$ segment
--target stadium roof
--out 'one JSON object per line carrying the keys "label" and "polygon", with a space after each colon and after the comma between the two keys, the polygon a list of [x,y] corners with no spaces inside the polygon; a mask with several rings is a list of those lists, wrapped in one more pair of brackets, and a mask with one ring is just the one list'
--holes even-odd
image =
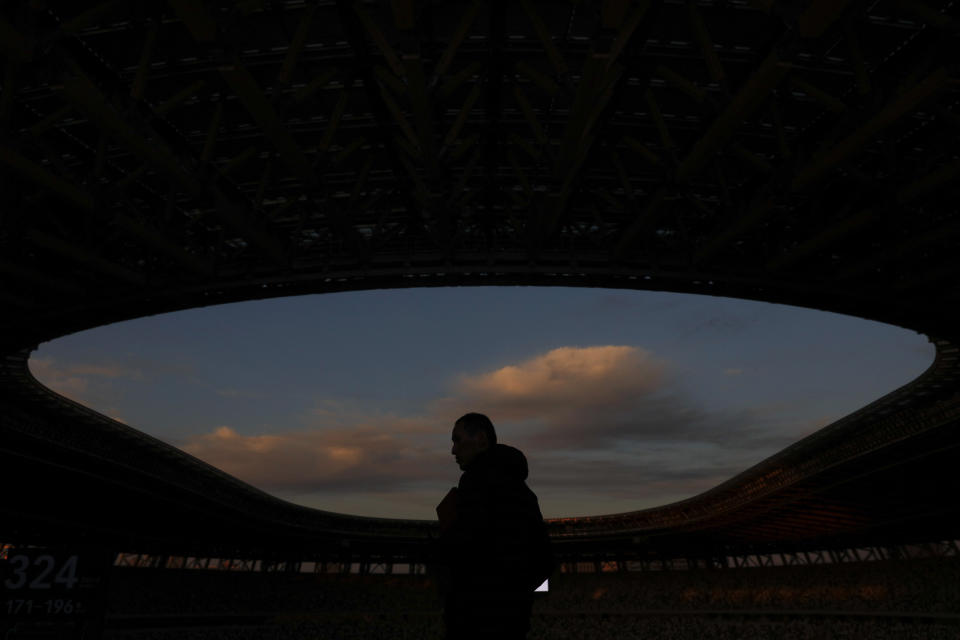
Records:
{"label": "stadium roof", "polygon": [[[168,471],[194,468],[195,484],[215,476],[131,430],[103,421],[38,389],[23,370],[24,350],[67,333],[143,315],[245,299],[384,287],[521,284],[657,289],[756,299],[834,311],[901,325],[930,335],[938,344],[938,362],[927,377],[672,512],[554,524],[556,535],[624,532],[658,522],[659,531],[720,530],[734,542],[917,531],[956,533],[955,349],[960,293],[955,246],[958,233],[958,18],[947,0],[812,1],[472,2],[89,2],[5,2],[0,10],[0,50],[4,64],[0,110],[0,305],[0,351],[10,356],[3,391],[5,481],[20,486],[31,459],[65,483],[64,513],[75,490],[124,486],[157,509],[180,508],[146,486],[171,487]],[[131,446],[162,469],[148,483],[145,467],[95,472],[85,444],[69,445],[63,421],[100,424],[105,450],[118,457]],[[4,513],[43,523],[40,487]],[[271,521],[301,532],[298,518],[327,519],[287,505]],[[220,474],[224,505],[254,498]],[[336,518],[329,531],[354,526]],[[950,490],[935,499],[932,486]]]}

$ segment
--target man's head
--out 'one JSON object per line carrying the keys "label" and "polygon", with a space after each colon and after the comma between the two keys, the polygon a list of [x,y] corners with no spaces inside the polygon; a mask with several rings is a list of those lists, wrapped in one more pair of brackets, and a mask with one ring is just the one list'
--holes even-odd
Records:
{"label": "man's head", "polygon": [[452,452],[461,469],[465,469],[479,454],[487,450],[496,444],[496,434],[492,423],[487,416],[477,413],[469,413],[456,420],[452,436],[453,445]]}

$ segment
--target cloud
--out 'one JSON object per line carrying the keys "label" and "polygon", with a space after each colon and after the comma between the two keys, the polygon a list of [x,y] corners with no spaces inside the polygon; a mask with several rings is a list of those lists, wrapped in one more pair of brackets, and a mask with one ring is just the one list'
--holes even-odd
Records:
{"label": "cloud", "polygon": [[31,358],[28,363],[29,369],[33,376],[45,386],[59,394],[79,402],[83,400],[89,388],[89,382],[86,377],[79,375],[67,368],[59,367],[52,358]]}
{"label": "cloud", "polygon": [[354,490],[373,490],[388,493],[416,486],[421,482],[436,482],[439,473],[452,464],[445,447],[438,447],[435,434],[425,442],[418,442],[416,432],[405,429],[410,420],[401,418],[387,418],[347,428],[289,431],[266,435],[245,435],[228,426],[220,426],[209,433],[187,439],[181,446],[183,450],[246,482],[266,490],[301,493]]}
{"label": "cloud", "polygon": [[506,366],[491,372],[474,376],[463,376],[458,386],[459,393],[477,402],[495,402],[509,419],[527,418],[554,411],[559,404],[583,407],[601,407],[633,394],[647,394],[663,385],[667,366],[644,350],[628,346],[598,346],[585,348],[561,347],[515,365]]}
{"label": "cloud", "polygon": [[117,405],[122,405],[128,383],[140,383],[157,381],[164,376],[181,378],[189,375],[193,368],[188,364],[156,361],[129,354],[116,359],[99,362],[64,362],[52,357],[31,357],[28,362],[29,370],[39,382],[59,394],[86,405],[108,413],[115,411]]}
{"label": "cloud", "polygon": [[42,376],[54,378],[67,376],[78,377],[90,377],[114,379],[118,378],[143,379],[143,373],[140,367],[115,362],[103,363],[59,363],[53,358],[31,358],[28,363],[32,373],[38,378]]}
{"label": "cloud", "polygon": [[41,378],[55,380],[72,377],[77,378],[86,378],[90,377],[114,379],[119,378],[126,378],[139,380],[143,378],[142,368],[114,362],[108,363],[59,363],[53,358],[35,358],[30,359],[28,363],[29,368],[36,378]]}
{"label": "cloud", "polygon": [[742,374],[744,370],[737,368],[729,368],[722,371],[725,376],[738,376]]}
{"label": "cloud", "polygon": [[711,411],[684,394],[669,363],[640,347],[616,345],[578,347],[566,346],[486,371],[465,373],[454,379],[446,394],[425,406],[416,416],[376,412],[349,400],[321,399],[309,412],[307,429],[246,435],[225,424],[184,442],[181,449],[251,484],[280,495],[293,495],[322,509],[327,495],[331,504],[343,504],[345,494],[393,496],[398,506],[409,495],[421,495],[447,483],[459,472],[449,453],[451,423],[466,411],[486,412],[496,424],[500,441],[520,448],[528,457],[532,485],[552,504],[559,504],[565,495],[602,496],[606,512],[643,508],[691,496],[711,488],[793,441],[796,437],[775,428],[778,414],[770,408]]}
{"label": "cloud", "polygon": [[669,363],[642,348],[623,345],[558,348],[519,363],[483,373],[461,376],[452,394],[433,404],[433,413],[451,415],[473,410],[485,413],[497,424],[510,423],[514,440],[540,451],[559,450],[574,451],[601,450],[666,440],[717,443],[749,440],[762,432],[768,416],[750,411],[708,411],[683,392]]}
{"label": "cloud", "polygon": [[89,364],[81,363],[79,364],[64,365],[64,370],[77,375],[84,376],[90,376],[108,378],[128,378],[138,380],[143,379],[143,372],[139,369],[116,363],[102,364]]}
{"label": "cloud", "polygon": [[33,376],[42,384],[58,394],[96,410],[109,417],[124,424],[129,424],[124,415],[130,410],[124,401],[127,382],[141,383],[146,377],[141,367],[132,364],[120,362],[84,363],[70,363],[60,362],[51,357],[33,357],[28,362],[28,366]]}
{"label": "cloud", "polygon": [[516,364],[479,374],[461,376],[451,395],[433,404],[433,412],[447,415],[473,410],[488,414],[497,423],[513,423],[520,428],[515,431],[526,443],[553,449],[608,447],[613,439],[626,434],[635,427],[630,418],[639,406],[654,407],[668,401],[661,395],[670,382],[671,374],[667,363],[638,347],[610,345],[604,346],[558,348]]}

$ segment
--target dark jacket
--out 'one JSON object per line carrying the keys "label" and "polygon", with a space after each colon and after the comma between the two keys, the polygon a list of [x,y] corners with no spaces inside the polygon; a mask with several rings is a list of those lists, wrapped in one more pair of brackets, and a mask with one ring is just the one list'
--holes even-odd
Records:
{"label": "dark jacket", "polygon": [[475,629],[479,627],[513,629],[519,626],[525,631],[528,627],[534,591],[553,570],[554,562],[549,540],[536,495],[527,486],[528,467],[524,455],[515,448],[500,443],[475,458],[462,474],[455,496],[455,516],[439,537],[438,552],[444,601],[444,615],[448,628]]}

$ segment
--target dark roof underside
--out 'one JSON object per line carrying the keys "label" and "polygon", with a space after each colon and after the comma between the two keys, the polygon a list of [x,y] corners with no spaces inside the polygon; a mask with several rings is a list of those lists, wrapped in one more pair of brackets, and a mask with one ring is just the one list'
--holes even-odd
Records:
{"label": "dark roof underside", "polygon": [[[364,288],[498,284],[589,286],[668,290],[757,299],[846,313],[915,329],[937,339],[938,363],[927,377],[688,504],[615,518],[554,522],[558,540],[647,530],[652,539],[731,544],[951,536],[957,533],[956,347],[960,291],[957,268],[960,102],[957,10],[946,0],[753,0],[605,2],[194,2],[96,2],[5,2],[0,9],[0,195],[0,353],[9,354],[1,389],[5,486],[23,486],[15,471],[39,464],[66,490],[62,522],[36,508],[43,491],[34,486],[1,514],[33,527],[82,526],[97,530],[87,513],[111,513],[109,502],[83,502],[83,492],[114,486],[147,513],[203,512],[213,495],[223,514],[257,504],[271,514],[244,535],[249,542],[273,530],[280,541],[332,530],[362,536],[370,521],[342,521],[279,506],[228,479],[37,389],[24,373],[23,349],[74,331],[143,315],[237,300]],[[104,434],[96,444],[66,446],[71,420]],[[120,464],[132,450],[155,464],[154,476]],[[395,539],[423,537],[419,523],[384,527]],[[194,495],[201,478],[221,488],[222,494]]]}

